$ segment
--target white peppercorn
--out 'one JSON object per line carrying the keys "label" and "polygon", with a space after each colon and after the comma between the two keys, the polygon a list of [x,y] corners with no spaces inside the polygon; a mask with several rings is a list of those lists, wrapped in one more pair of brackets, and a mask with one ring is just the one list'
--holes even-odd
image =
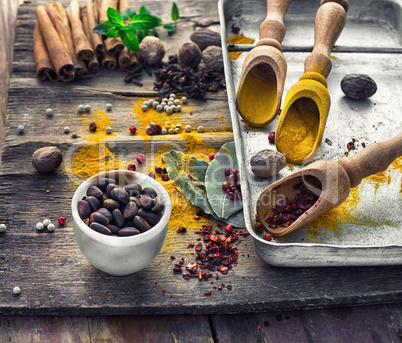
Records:
{"label": "white peppercorn", "polygon": [[170,128],[171,124],[170,121],[166,121],[168,122],[165,122],[164,127],[166,128]]}
{"label": "white peppercorn", "polygon": [[172,101],[168,101],[167,105],[170,106],[174,105],[173,104],[173,102]]}
{"label": "white peppercorn", "polygon": [[172,114],[173,113],[173,109],[171,107],[167,107],[167,109],[165,109],[166,113],[168,114]]}
{"label": "white peppercorn", "polygon": [[170,128],[168,131],[169,134],[174,134],[174,130],[176,130],[174,128]]}
{"label": "white peppercorn", "polygon": [[154,100],[153,99],[149,99],[148,101],[148,105],[149,107],[153,106]]}
{"label": "white peppercorn", "polygon": [[178,123],[177,125],[176,123],[176,128],[182,129],[182,124]]}
{"label": "white peppercorn", "polygon": [[150,106],[148,101],[144,101],[143,104],[143,106],[145,106],[149,107]]}
{"label": "white peppercorn", "polygon": [[159,104],[159,102],[155,101],[154,101],[152,105],[152,106],[155,110]]}
{"label": "white peppercorn", "polygon": [[49,109],[46,109],[46,115],[49,117],[53,115],[53,110],[51,108],[47,108]]}
{"label": "white peppercorn", "polygon": [[52,222],[48,219],[45,219],[43,222],[44,227],[46,227]]}
{"label": "white peppercorn", "polygon": [[148,110],[148,106],[144,105],[142,105],[142,107],[141,107],[143,112],[147,111]]}
{"label": "white peppercorn", "polygon": [[162,105],[164,108],[167,104],[167,102],[163,101],[159,104]]}
{"label": "white peppercorn", "polygon": [[20,287],[16,286],[13,288],[13,293],[17,295],[21,293],[21,291]]}
{"label": "white peppercorn", "polygon": [[163,98],[162,101],[162,102],[166,102],[166,104],[169,100],[167,98]]}
{"label": "white peppercorn", "polygon": [[190,125],[186,125],[184,129],[185,129],[186,132],[191,132],[192,128]]}
{"label": "white peppercorn", "polygon": [[197,129],[198,134],[199,133],[203,133],[204,131],[204,127],[202,126],[198,126]]}
{"label": "white peppercorn", "polygon": [[65,127],[64,127],[63,131],[64,129],[64,133],[68,134],[70,132],[70,128],[67,126]]}
{"label": "white peppercorn", "polygon": [[4,224],[0,224],[0,233],[2,233],[6,232],[7,228],[8,227]]}
{"label": "white peppercorn", "polygon": [[106,109],[107,111],[111,111],[112,109],[112,104],[108,103],[107,105],[106,103]]}
{"label": "white peppercorn", "polygon": [[163,128],[161,131],[162,136],[163,135],[166,135],[168,133],[167,129]]}
{"label": "white peppercorn", "polygon": [[53,232],[55,228],[55,225],[51,223],[47,226],[47,230],[51,232]]}
{"label": "white peppercorn", "polygon": [[23,133],[25,132],[25,128],[24,125],[19,125],[17,129],[18,133],[22,134]]}
{"label": "white peppercorn", "polygon": [[83,113],[84,111],[84,105],[81,104],[77,106],[77,112],[79,113]]}
{"label": "white peppercorn", "polygon": [[43,223],[39,222],[36,224],[36,230],[40,231],[44,229],[44,227]]}
{"label": "white peppercorn", "polygon": [[184,95],[181,99],[182,103],[185,104],[187,103],[187,99]]}
{"label": "white peppercorn", "polygon": [[156,125],[152,122],[150,122],[149,125],[150,127],[154,127]]}
{"label": "white peppercorn", "polygon": [[181,112],[182,108],[182,106],[181,105],[177,105],[176,107],[176,111],[179,112]]}
{"label": "white peppercorn", "polygon": [[177,111],[177,109],[175,105],[171,105],[173,106],[170,106],[172,110],[172,114],[173,113]]}
{"label": "white peppercorn", "polygon": [[179,128],[175,128],[174,131],[175,134],[179,134],[181,131],[181,129]]}
{"label": "white peppercorn", "polygon": [[90,112],[91,108],[91,106],[87,104],[87,105],[84,106],[84,111],[88,113]]}
{"label": "white peppercorn", "polygon": [[180,100],[176,99],[174,101],[174,105],[177,105],[175,106],[180,105]]}
{"label": "white peppercorn", "polygon": [[111,128],[110,126],[106,128],[106,130],[107,134],[111,134],[113,130],[112,131],[112,126]]}
{"label": "white peppercorn", "polygon": [[177,96],[173,93],[172,92],[169,96],[169,98],[175,99],[176,97]]}
{"label": "white peppercorn", "polygon": [[157,105],[156,109],[157,109],[158,112],[162,112],[163,108],[163,106],[161,105]]}

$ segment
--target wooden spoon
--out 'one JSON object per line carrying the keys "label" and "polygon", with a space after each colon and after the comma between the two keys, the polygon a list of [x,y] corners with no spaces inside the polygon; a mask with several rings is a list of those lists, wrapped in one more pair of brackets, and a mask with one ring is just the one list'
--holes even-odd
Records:
{"label": "wooden spoon", "polygon": [[[257,211],[258,219],[264,226],[266,230],[275,236],[281,236],[293,231],[339,205],[348,197],[351,188],[358,186],[363,178],[386,170],[391,163],[397,158],[402,155],[402,132],[393,138],[384,142],[370,144],[360,152],[351,157],[343,157],[338,162],[330,160],[320,160],[296,172],[289,175],[267,187],[260,195],[257,201]],[[280,226],[275,228],[269,227],[266,221],[268,217],[275,205],[280,203],[285,198],[292,199],[299,190],[293,187],[303,181],[309,190],[319,197],[315,204],[303,214],[295,221],[287,227]]]}
{"label": "wooden spoon", "polygon": [[[311,160],[320,146],[330,106],[330,97],[328,92],[326,79],[330,72],[332,65],[330,57],[330,53],[345,24],[348,5],[347,0],[332,1],[322,0],[316,15],[314,46],[312,53],[306,58],[304,74],[296,84],[292,86],[287,95],[277,124],[275,140],[277,150],[284,154],[289,162],[299,164]],[[306,142],[287,144],[288,138],[282,130],[289,132],[289,122],[297,116],[305,122],[302,129],[298,129],[310,132],[312,138],[312,146],[306,147]]]}
{"label": "wooden spoon", "polygon": [[[248,54],[244,62],[236,97],[236,106],[238,111],[246,123],[255,127],[263,127],[275,119],[280,109],[287,69],[287,65],[283,53],[281,43],[285,35],[286,30],[283,21],[283,19],[291,0],[267,0],[267,16],[260,26],[260,40],[256,45]],[[265,96],[261,96],[261,91],[255,93],[254,89],[262,89]]]}

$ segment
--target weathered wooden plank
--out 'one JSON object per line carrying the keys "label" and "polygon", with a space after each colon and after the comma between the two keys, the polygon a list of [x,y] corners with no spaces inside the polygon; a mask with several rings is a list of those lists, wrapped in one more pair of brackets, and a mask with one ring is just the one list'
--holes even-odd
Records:
{"label": "weathered wooden plank", "polygon": [[88,327],[88,319],[85,317],[62,317],[34,316],[29,317],[25,316],[6,316],[0,315],[0,342],[38,343],[54,343],[58,342],[69,343],[88,343],[92,342]]}
{"label": "weathered wooden plank", "polygon": [[197,315],[188,315],[186,316],[135,316],[89,317],[89,329],[91,336],[91,343],[104,342],[123,343],[128,342],[132,343],[175,342],[214,343],[207,316]]}

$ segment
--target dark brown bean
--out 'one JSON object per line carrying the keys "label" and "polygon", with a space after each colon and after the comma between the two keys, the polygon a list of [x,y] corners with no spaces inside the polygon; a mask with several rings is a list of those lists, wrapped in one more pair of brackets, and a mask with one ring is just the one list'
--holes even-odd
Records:
{"label": "dark brown bean", "polygon": [[103,204],[103,201],[110,198],[107,194],[108,193],[103,193],[101,199],[100,199]]}
{"label": "dark brown bean", "polygon": [[125,221],[121,212],[119,209],[114,209],[112,212],[113,217],[115,225],[116,225],[121,228],[123,228]]}
{"label": "dark brown bean", "polygon": [[100,213],[108,219],[110,223],[113,219],[113,217],[110,211],[107,209],[103,207],[102,207],[96,212]]}
{"label": "dark brown bean", "polygon": [[118,231],[122,229],[120,228],[116,225],[110,224],[107,226],[112,233],[113,234],[117,234]]}
{"label": "dark brown bean", "polygon": [[134,218],[135,214],[136,216],[138,212],[138,208],[137,205],[133,202],[129,201],[125,207],[123,214],[124,219],[126,219],[126,220]]}
{"label": "dark brown bean", "polygon": [[160,219],[159,215],[149,210],[146,210],[142,208],[140,210],[139,208],[138,215],[141,217],[148,223],[152,226],[155,226],[160,220]]}
{"label": "dark brown bean", "polygon": [[89,225],[91,229],[100,233],[108,235],[111,235],[112,232],[109,229],[109,228],[103,225],[96,222],[94,222]]}
{"label": "dark brown bean", "polygon": [[105,216],[98,212],[93,212],[90,216],[90,223],[95,222],[96,222],[105,226],[107,226],[109,223],[109,219]]}
{"label": "dark brown bean", "polygon": [[142,191],[142,195],[145,195],[152,198],[155,198],[157,195],[156,191],[153,188],[149,187],[144,187]]}
{"label": "dark brown bean", "polygon": [[133,227],[124,227],[124,228],[119,230],[117,233],[120,236],[130,236],[137,235],[141,233],[137,228]]}
{"label": "dark brown bean", "polygon": [[125,190],[129,193],[130,197],[138,197],[141,195],[142,189],[141,185],[135,183],[131,183],[125,186],[124,185],[124,190]]}
{"label": "dark brown bean", "polygon": [[129,195],[123,188],[117,187],[113,189],[110,194],[111,198],[116,200],[124,204],[128,203],[130,201],[129,196]]}
{"label": "dark brown bean", "polygon": [[103,201],[103,206],[111,212],[115,209],[119,208],[120,205],[119,202],[113,199],[107,199]]}
{"label": "dark brown bean", "polygon": [[144,195],[142,195],[139,199],[140,207],[146,209],[152,209],[152,208],[154,205],[154,201],[151,197]]}
{"label": "dark brown bean", "polygon": [[77,204],[78,212],[81,219],[84,219],[89,217],[91,213],[91,209],[89,203],[85,200],[79,200]]}
{"label": "dark brown bean", "polygon": [[115,188],[119,187],[118,185],[114,184],[109,184],[108,186],[107,184],[106,191],[107,195],[111,198],[111,191]]}
{"label": "dark brown bean", "polygon": [[134,227],[138,228],[141,232],[145,232],[152,228],[151,227],[142,217],[141,217],[137,215],[137,216],[134,217],[133,222]]}
{"label": "dark brown bean", "polygon": [[101,178],[97,180],[97,182],[96,186],[100,189],[103,191],[101,192],[106,192],[106,189],[107,185],[112,184],[116,184],[116,180],[111,178]]}
{"label": "dark brown bean", "polygon": [[86,194],[88,196],[93,196],[99,199],[102,197],[103,193],[97,186],[91,186],[87,189]]}
{"label": "dark brown bean", "polygon": [[152,207],[152,211],[158,214],[160,214],[164,209],[164,204],[162,200],[159,196],[158,196],[154,198],[154,206]]}
{"label": "dark brown bean", "polygon": [[89,204],[93,212],[98,210],[98,209],[102,207],[102,205],[99,199],[93,196],[88,196],[86,199],[86,200]]}
{"label": "dark brown bean", "polygon": [[130,201],[134,202],[137,206],[139,208],[140,207],[139,198],[134,197],[130,197]]}

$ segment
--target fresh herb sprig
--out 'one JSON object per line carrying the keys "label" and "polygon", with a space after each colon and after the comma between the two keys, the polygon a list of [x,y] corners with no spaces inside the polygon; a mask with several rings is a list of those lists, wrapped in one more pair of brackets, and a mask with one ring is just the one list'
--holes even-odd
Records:
{"label": "fresh herb sprig", "polygon": [[[153,14],[143,5],[140,9],[138,14],[128,8],[121,14],[116,10],[109,7],[107,11],[108,20],[100,24],[93,28],[93,32],[113,38],[121,37],[124,44],[129,50],[138,51],[139,49],[139,44],[143,38],[151,34],[158,37],[158,33],[155,28],[163,24],[161,19]],[[171,17],[174,22],[173,24],[165,24],[163,27],[167,30],[169,35],[171,35],[176,31],[177,27],[176,22],[179,17],[179,12],[176,3],[173,2],[171,14]],[[129,25],[124,22],[129,20]]]}

